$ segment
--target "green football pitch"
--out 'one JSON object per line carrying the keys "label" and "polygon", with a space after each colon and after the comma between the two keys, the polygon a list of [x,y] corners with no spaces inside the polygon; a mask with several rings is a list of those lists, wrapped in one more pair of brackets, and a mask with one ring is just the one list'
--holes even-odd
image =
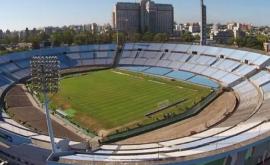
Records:
{"label": "green football pitch", "polygon": [[[154,122],[158,118],[164,117],[164,114],[172,113],[177,114],[182,113],[195,104],[201,101],[202,98],[207,96],[211,93],[211,89],[200,86],[189,84],[183,82],[173,81],[167,79],[144,75],[142,74],[119,70],[105,70],[92,72],[64,77],[61,81],[60,90],[57,95],[51,96],[53,106],[62,110],[74,121],[75,121],[85,128],[96,131],[103,130],[109,130],[118,129],[122,127],[137,123],[141,124]],[[166,107],[162,111],[158,111],[149,117],[146,114],[153,112],[162,107]],[[166,108],[167,105],[179,102],[182,102],[175,106]]]}

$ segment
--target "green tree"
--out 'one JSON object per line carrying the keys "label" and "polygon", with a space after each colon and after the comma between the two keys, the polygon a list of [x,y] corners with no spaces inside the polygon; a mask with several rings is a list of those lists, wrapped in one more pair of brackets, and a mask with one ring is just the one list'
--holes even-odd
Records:
{"label": "green tree", "polygon": [[239,47],[244,47],[246,43],[244,38],[239,38],[238,36],[235,40],[236,45]]}
{"label": "green tree", "polygon": [[154,36],[153,40],[156,42],[164,42],[168,41],[169,38],[167,34],[165,33],[158,33]]}
{"label": "green tree", "polygon": [[195,39],[192,34],[193,33],[188,32],[184,31],[186,32],[183,32],[180,38],[181,41],[184,42],[193,42]]}
{"label": "green tree", "polygon": [[51,35],[51,39],[50,39],[52,43],[53,46],[56,47],[60,46],[62,44],[63,40],[63,38],[62,33],[58,32],[55,33]]}
{"label": "green tree", "polygon": [[[124,33],[120,32],[118,32],[118,37],[119,45],[123,45],[125,43],[126,39],[126,35]],[[114,33],[112,38],[115,43],[117,43],[117,33]]]}
{"label": "green tree", "polygon": [[5,47],[0,45],[0,51],[6,51],[6,48]]}
{"label": "green tree", "polygon": [[34,49],[39,49],[40,47],[40,40],[36,38],[37,39],[31,40],[33,50]]}
{"label": "green tree", "polygon": [[96,43],[96,34],[92,34],[91,32],[84,32],[86,39],[86,44],[92,44]]}
{"label": "green tree", "polygon": [[39,35],[41,41],[46,41],[50,39],[50,36],[44,32],[41,32],[37,35]]}
{"label": "green tree", "polygon": [[255,36],[245,36],[247,37],[236,38],[236,40],[235,41],[238,47],[247,47],[249,48],[262,50],[263,48],[263,40],[257,40],[259,39]]}
{"label": "green tree", "polygon": [[260,49],[260,51],[263,47],[263,44],[259,41],[258,41],[256,37],[253,36],[249,36],[244,39],[246,39],[246,43],[245,47],[256,49]]}
{"label": "green tree", "polygon": [[194,38],[194,40],[199,41],[200,41],[200,35],[195,35]]}
{"label": "green tree", "polygon": [[142,35],[139,33],[134,33],[130,35],[130,41],[134,42],[138,42],[141,41]]}
{"label": "green tree", "polygon": [[269,41],[269,37],[265,35],[262,34],[258,34],[256,37],[257,40],[261,43],[263,43]]}
{"label": "green tree", "polygon": [[76,34],[74,37],[73,42],[78,45],[88,44],[88,35],[87,34],[82,32],[83,33]]}
{"label": "green tree", "polygon": [[70,45],[73,43],[73,40],[75,33],[73,30],[68,30],[70,29],[66,30],[63,32],[63,43]]}
{"label": "green tree", "polygon": [[112,37],[110,33],[103,33],[99,35],[99,39],[100,43],[108,43],[112,42]]}
{"label": "green tree", "polygon": [[232,37],[228,39],[227,44],[230,45],[234,45],[235,41],[236,40]]}
{"label": "green tree", "polygon": [[153,41],[154,35],[154,34],[150,32],[147,32],[143,34],[142,40],[145,41],[149,42]]}

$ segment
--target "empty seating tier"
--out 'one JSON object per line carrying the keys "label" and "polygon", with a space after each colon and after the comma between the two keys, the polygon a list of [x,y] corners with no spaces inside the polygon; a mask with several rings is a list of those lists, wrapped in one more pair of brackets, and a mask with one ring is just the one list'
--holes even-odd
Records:
{"label": "empty seating tier", "polygon": [[[165,141],[134,145],[128,144],[114,144],[102,145],[99,149],[89,153],[82,152],[64,155],[59,157],[59,161],[64,163],[70,161],[79,164],[83,161],[136,163],[146,162],[167,163],[167,161],[172,161],[178,163],[184,162],[186,164],[204,164],[216,161],[222,158],[228,160],[232,160],[234,156],[243,155],[250,158],[249,154],[241,154],[246,150],[260,156],[252,162],[261,163],[266,155],[252,148],[263,146],[266,142],[270,141],[268,136],[270,131],[270,117],[269,113],[270,105],[270,77],[269,68],[270,58],[265,55],[232,49],[207,46],[180,44],[140,43],[127,43],[123,48],[118,65],[119,69],[126,69],[132,71],[198,84],[212,88],[225,87],[234,91],[238,99],[238,106],[234,113],[227,114],[228,118],[203,132],[196,132],[189,136]],[[0,89],[1,95],[12,85],[22,79],[27,78],[30,74],[30,60],[32,56],[46,56],[51,55],[58,56],[61,63],[61,69],[73,68],[87,66],[98,66],[113,67],[117,49],[115,44],[106,44],[104,45],[90,45],[43,49],[26,52],[15,53],[0,57]],[[49,142],[49,138],[44,135],[40,135],[22,126],[11,119],[3,113],[0,123],[0,131],[9,136],[16,137],[13,143],[17,144],[28,142],[32,139]],[[262,149],[265,153],[269,153],[268,149]],[[234,159],[236,163],[241,162]],[[73,142],[74,146],[78,143]],[[56,139],[57,142],[62,139]]]}

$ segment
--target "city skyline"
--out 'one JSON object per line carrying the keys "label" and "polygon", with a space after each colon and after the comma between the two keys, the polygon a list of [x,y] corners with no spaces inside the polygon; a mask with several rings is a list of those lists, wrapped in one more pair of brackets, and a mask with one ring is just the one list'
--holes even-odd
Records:
{"label": "city skyline", "polygon": [[[11,0],[2,2],[1,4],[0,21],[1,19],[0,29],[4,30],[22,30],[27,27],[31,29],[49,26],[58,26],[82,24],[86,24],[95,22],[99,24],[109,23],[112,24],[111,15],[113,5],[117,2],[136,2],[139,0],[123,0],[119,1],[115,0],[102,0],[99,2],[96,0],[87,1],[89,0],[60,0],[56,1],[50,0],[45,1],[37,0],[23,0],[23,4],[21,0]],[[265,2],[264,0],[219,0],[218,4],[215,0],[205,0],[208,10],[208,23],[225,23],[234,21],[239,22],[250,23],[257,26],[266,25],[270,25],[270,22],[268,22],[263,19],[265,16],[270,14],[270,12],[266,7],[270,5],[269,1]],[[174,5],[175,11],[175,20],[177,23],[194,22],[200,22],[200,0],[194,0],[186,1],[182,0],[154,0],[158,3],[168,3]]]}

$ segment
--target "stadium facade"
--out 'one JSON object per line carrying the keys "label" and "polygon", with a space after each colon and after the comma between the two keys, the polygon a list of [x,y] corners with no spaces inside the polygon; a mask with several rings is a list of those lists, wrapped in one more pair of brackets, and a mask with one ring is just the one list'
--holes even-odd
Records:
{"label": "stadium facade", "polygon": [[172,5],[168,4],[157,4],[153,1],[149,0],[141,0],[141,3],[134,3],[118,2],[114,7],[112,16],[113,18],[113,28],[117,29],[124,32],[140,32],[145,33],[143,32],[162,33],[166,33],[171,34],[173,33],[174,19],[174,9]]}

